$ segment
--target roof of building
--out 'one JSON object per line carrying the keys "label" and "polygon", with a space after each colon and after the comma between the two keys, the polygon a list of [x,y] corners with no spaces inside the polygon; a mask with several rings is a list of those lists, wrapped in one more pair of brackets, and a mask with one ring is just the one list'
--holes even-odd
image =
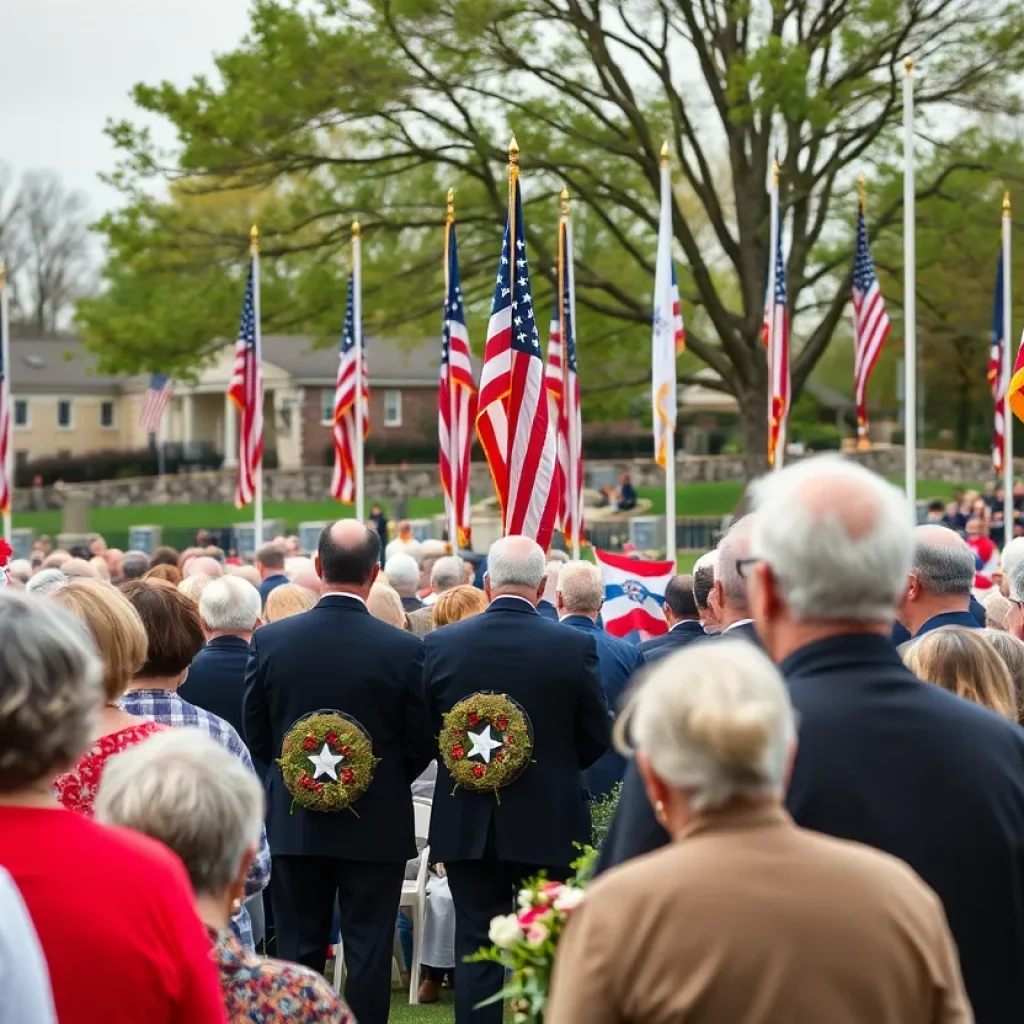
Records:
{"label": "roof of building", "polygon": [[137,378],[129,376],[102,376],[94,373],[95,357],[85,349],[81,341],[74,337],[35,339],[13,337],[10,342],[9,382],[12,392],[58,392],[117,394],[129,389]]}

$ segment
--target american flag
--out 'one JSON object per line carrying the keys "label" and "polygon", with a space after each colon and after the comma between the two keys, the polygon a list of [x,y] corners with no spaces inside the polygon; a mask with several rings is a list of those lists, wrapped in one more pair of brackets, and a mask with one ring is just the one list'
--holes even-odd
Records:
{"label": "american flag", "polygon": [[156,371],[151,376],[148,389],[146,393],[140,417],[140,426],[145,430],[152,433],[159,431],[164,411],[169,400],[173,387],[173,381],[167,376]]}
{"label": "american flag", "polygon": [[261,464],[263,451],[263,384],[259,345],[259,327],[256,310],[257,297],[256,292],[255,271],[257,255],[252,254],[235,353],[234,367],[227,394],[239,411],[238,442],[239,446],[235,501],[236,508],[245,507],[255,499],[257,474]]}
{"label": "american flag", "polygon": [[10,388],[8,363],[9,347],[6,291],[0,270],[0,514],[5,516],[10,513],[13,481],[7,478],[10,464],[10,452],[12,440],[12,402]]}
{"label": "american flag", "polygon": [[859,436],[867,438],[868,429],[866,394],[868,381],[891,329],[890,319],[887,314],[868,245],[863,200],[859,204],[852,288],[854,319],[854,344],[855,348],[854,377]]}
{"label": "american flag", "polygon": [[515,178],[493,299],[480,384],[480,407],[476,429],[486,456],[502,510],[504,535],[527,535],[547,550],[552,535],[559,502],[555,475],[557,439],[546,390],[539,332],[534,315],[524,234],[519,180]]}
{"label": "american flag", "polygon": [[785,266],[782,245],[782,220],[777,204],[777,186],[775,186],[773,205],[775,218],[774,247],[766,297],[762,333],[763,342],[767,349],[770,393],[768,455],[769,465],[774,465],[778,448],[785,445],[785,432],[790,402],[789,329]]}
{"label": "american flag", "polygon": [[450,220],[446,227],[446,290],[444,310],[438,396],[439,452],[440,477],[445,496],[447,524],[455,523],[457,536],[449,539],[463,548],[468,545],[470,537],[470,503],[469,486],[471,445],[477,412],[477,395],[473,377],[469,343],[461,285],[454,220]]}
{"label": "american flag", "polygon": [[357,441],[355,413],[357,377],[361,377],[363,394],[363,439],[367,436],[369,429],[369,393],[365,364],[360,375],[360,350],[356,342],[355,317],[355,277],[350,275],[349,280],[344,328],[339,351],[339,364],[336,385],[333,421],[335,460],[330,494],[338,501],[349,502],[354,501],[356,488],[355,445]]}
{"label": "american flag", "polygon": [[[581,440],[581,413],[574,319],[574,286],[571,257],[571,228],[567,219],[562,219],[559,229],[559,266],[558,271],[560,299],[556,297],[550,328],[546,372],[546,381],[558,433],[556,477],[560,500],[556,524],[561,530],[570,548],[583,542],[583,474]],[[563,340],[563,321],[566,336]]]}
{"label": "american flag", "polygon": [[1004,343],[1003,333],[1004,325],[1003,303],[1004,299],[1004,271],[1002,254],[1000,254],[997,270],[994,298],[991,331],[991,344],[987,375],[993,400],[994,413],[993,430],[992,462],[994,470],[998,473],[1002,471],[1005,447],[1004,412],[1004,400],[1006,385],[1003,363]]}

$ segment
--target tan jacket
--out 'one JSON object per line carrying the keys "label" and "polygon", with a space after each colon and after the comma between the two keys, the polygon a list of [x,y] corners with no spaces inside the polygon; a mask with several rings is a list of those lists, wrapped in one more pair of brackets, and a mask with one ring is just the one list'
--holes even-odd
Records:
{"label": "tan jacket", "polygon": [[941,1024],[965,1024],[974,1020],[963,987],[956,950],[938,898],[908,866],[886,853],[798,828],[777,805],[748,805],[699,817],[681,841],[616,868],[594,882],[585,902],[576,910],[560,943],[545,1024]]}
{"label": "tan jacket", "polygon": [[407,613],[407,620],[409,624],[409,630],[421,638],[425,636],[433,630],[432,606],[428,606],[423,608]]}

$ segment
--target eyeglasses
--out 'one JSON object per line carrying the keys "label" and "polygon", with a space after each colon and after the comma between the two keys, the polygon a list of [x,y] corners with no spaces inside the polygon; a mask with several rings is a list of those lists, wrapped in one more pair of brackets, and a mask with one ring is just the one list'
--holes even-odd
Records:
{"label": "eyeglasses", "polygon": [[749,578],[750,571],[753,566],[763,561],[762,557],[756,556],[749,556],[736,559],[736,567],[738,575],[745,580]]}

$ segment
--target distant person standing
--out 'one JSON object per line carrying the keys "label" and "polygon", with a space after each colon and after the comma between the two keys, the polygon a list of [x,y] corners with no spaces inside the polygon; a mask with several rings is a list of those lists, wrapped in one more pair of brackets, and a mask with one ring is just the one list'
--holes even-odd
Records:
{"label": "distant person standing", "polygon": [[637,507],[637,493],[631,482],[629,473],[623,473],[620,479],[620,485],[616,502],[616,509],[620,511],[630,511]]}
{"label": "distant person standing", "polygon": [[388,544],[388,521],[382,507],[379,503],[374,503],[371,507],[368,522],[376,532],[379,538],[382,554]]}
{"label": "distant person standing", "polygon": [[[332,908],[337,897],[348,973],[346,997],[359,1024],[385,1024],[388,1018],[392,945],[406,862],[417,855],[410,786],[432,760],[435,748],[422,692],[423,644],[415,637],[370,616],[365,603],[379,571],[380,544],[377,532],[354,520],[342,520],[323,529],[315,562],[326,593],[314,609],[260,628],[253,636],[243,699],[246,737],[254,754],[270,765],[267,787],[267,825],[273,859],[273,905],[280,957],[322,972],[331,935]],[[320,742],[293,730],[299,720],[318,713],[339,716],[362,735],[358,750],[329,732]],[[349,808],[337,809],[300,803],[298,796],[333,783],[332,793],[357,780],[356,770],[365,770],[369,784]],[[303,786],[288,788],[279,760],[287,737],[309,752]],[[376,760],[365,769],[367,754]]]}
{"label": "distant person standing", "polygon": [[[431,632],[425,639],[424,683],[436,736],[467,722],[464,744],[443,747],[431,820],[431,859],[445,863],[456,915],[456,1024],[501,1024],[502,1004],[477,1005],[502,989],[503,970],[497,964],[465,962],[465,958],[487,943],[491,917],[511,911],[521,881],[543,868],[551,879],[566,878],[590,832],[590,817],[581,776],[610,746],[609,710],[601,690],[596,646],[593,636],[543,619],[535,609],[545,584],[545,552],[531,539],[512,535],[496,542],[490,549],[484,587],[492,603],[485,613]],[[529,748],[521,771],[506,777],[494,772],[496,789],[472,789],[470,780],[487,775],[492,765],[522,757],[524,743]],[[473,707],[476,702],[507,709],[481,719]],[[456,785],[453,771],[467,783]]]}
{"label": "distant person standing", "polygon": [[259,588],[261,600],[264,606],[269,595],[276,587],[289,583],[289,579],[285,572],[285,563],[287,556],[287,549],[284,543],[274,541],[263,544],[256,553],[256,567],[260,574],[262,581]]}

